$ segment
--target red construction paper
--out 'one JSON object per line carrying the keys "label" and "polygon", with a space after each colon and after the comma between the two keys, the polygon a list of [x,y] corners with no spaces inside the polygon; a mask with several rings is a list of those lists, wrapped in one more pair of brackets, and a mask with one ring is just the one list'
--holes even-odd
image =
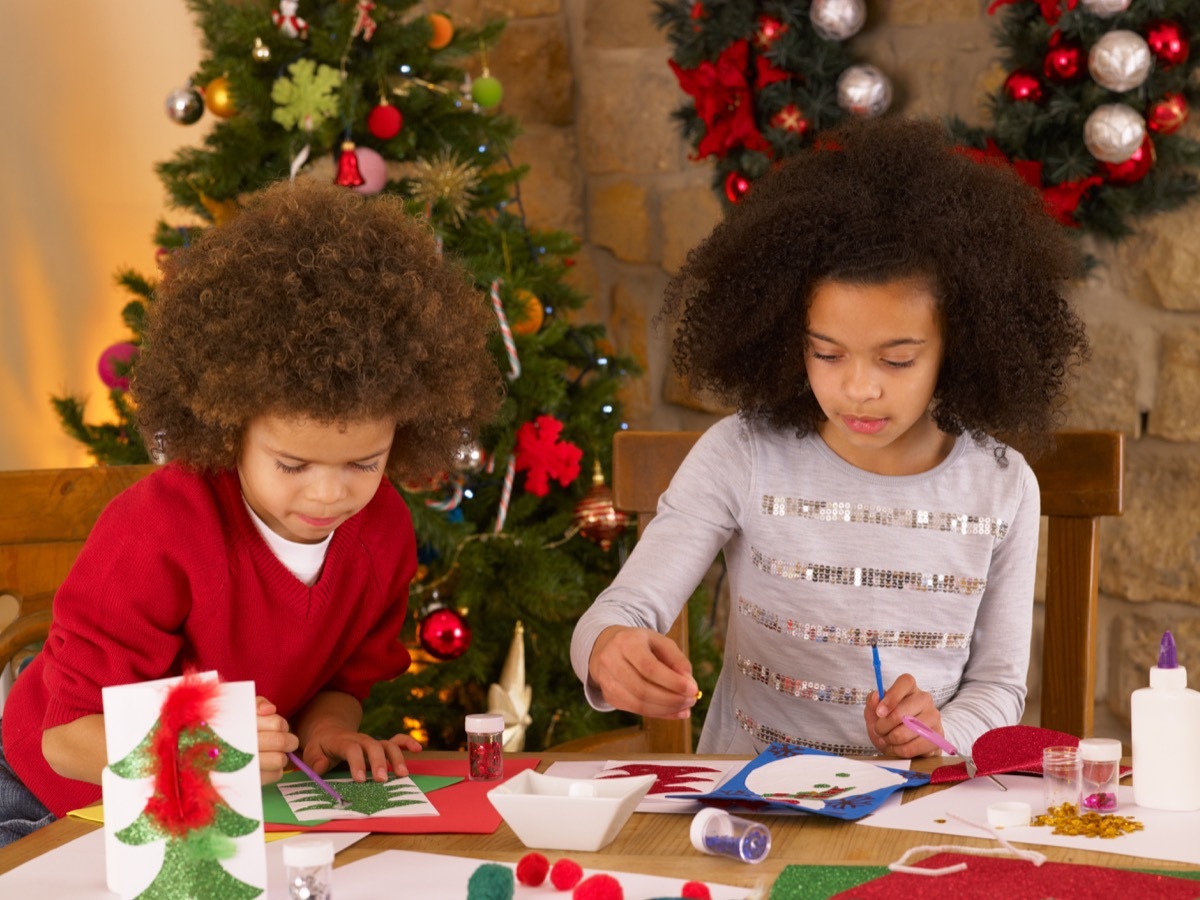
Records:
{"label": "red construction paper", "polygon": [[1193,880],[1098,866],[1048,862],[1038,866],[1027,860],[982,857],[952,853],[940,853],[914,864],[918,868],[938,869],[962,862],[968,866],[965,871],[937,876],[917,875],[893,872],[837,894],[836,898],[869,898],[914,900],[952,898],[956,900],[997,900],[1042,900],[1046,898],[1088,898],[1105,897],[1154,898],[1160,900],[1194,900],[1200,890],[1200,886]]}
{"label": "red construction paper", "polygon": [[[444,833],[489,834],[497,831],[502,819],[485,795],[501,782],[463,781],[426,794],[427,798],[438,810],[439,816],[374,817],[334,820],[312,826],[265,823],[265,831],[305,831],[370,832],[400,834],[425,834]],[[405,761],[410,774],[445,776],[466,776],[466,760],[422,760],[409,757]],[[539,759],[506,759],[504,763],[507,778],[538,765]]]}

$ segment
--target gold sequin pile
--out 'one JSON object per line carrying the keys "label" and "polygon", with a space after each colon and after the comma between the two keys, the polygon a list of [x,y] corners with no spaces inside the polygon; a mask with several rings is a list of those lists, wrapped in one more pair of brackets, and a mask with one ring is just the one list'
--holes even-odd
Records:
{"label": "gold sequin pile", "polygon": [[845,502],[835,502],[776,496],[765,494],[762,498],[762,512],[767,515],[797,517],[817,520],[899,527],[969,535],[983,535],[1003,539],[1009,527],[1007,523],[1000,519],[952,513]]}
{"label": "gold sequin pile", "polygon": [[801,580],[823,584],[957,594],[968,596],[982,594],[988,580],[982,578],[918,572],[880,569],[872,567],[830,565],[800,562],[788,562],[767,556],[756,548],[752,548],[752,563],[767,574],[791,580]]}
{"label": "gold sequin pile", "polygon": [[964,649],[970,647],[970,635],[961,633],[933,632],[849,627],[800,622],[777,615],[743,597],[738,598],[738,612],[765,628],[798,639],[821,643],[866,647],[875,644],[880,648],[901,648],[921,650]]}
{"label": "gold sequin pile", "polygon": [[1144,830],[1143,822],[1124,816],[1091,812],[1079,815],[1076,806],[1070,803],[1066,803],[1050,808],[1046,814],[1035,816],[1030,823],[1035,826],[1053,826],[1053,834],[1069,835],[1112,839],[1128,833]]}

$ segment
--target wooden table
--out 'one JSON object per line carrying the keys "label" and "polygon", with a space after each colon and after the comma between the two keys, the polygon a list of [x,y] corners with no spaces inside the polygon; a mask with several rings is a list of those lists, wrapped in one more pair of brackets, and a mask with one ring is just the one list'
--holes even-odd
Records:
{"label": "wooden table", "polygon": [[[761,883],[771,883],[784,867],[793,864],[887,865],[913,846],[954,844],[964,846],[995,847],[993,840],[859,826],[852,823],[815,815],[804,817],[762,817],[772,831],[772,849],[766,861],[753,866],[693,851],[689,840],[690,815],[635,814],[611,845],[596,853],[546,851],[551,859],[567,854],[583,867],[633,872],[753,887]],[[372,834],[337,855],[338,866],[390,848],[480,858],[513,863],[529,852],[504,823],[491,835],[449,834],[405,835]],[[0,851],[0,874],[100,826],[66,818]],[[1031,844],[1053,861],[1090,864],[1108,867],[1179,871],[1200,869],[1194,865],[1115,854]],[[604,756],[546,753],[509,755],[540,758],[540,771],[556,760],[608,759]],[[914,760],[913,769],[928,772],[947,760]],[[907,800],[945,788],[928,786],[903,791]],[[422,759],[465,759],[461,753],[425,752]]]}

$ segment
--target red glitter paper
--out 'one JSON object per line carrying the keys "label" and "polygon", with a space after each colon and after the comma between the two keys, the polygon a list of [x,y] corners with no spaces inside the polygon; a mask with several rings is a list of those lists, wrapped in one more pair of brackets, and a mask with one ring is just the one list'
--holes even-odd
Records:
{"label": "red glitter paper", "polygon": [[606,874],[595,874],[580,883],[573,892],[572,896],[573,900],[623,900],[623,891],[618,881],[613,876]]}
{"label": "red glitter paper", "polygon": [[518,863],[516,869],[516,880],[523,885],[534,887],[540,886],[544,882],[549,869],[548,859],[540,853],[533,852],[525,855]]}
{"label": "red glitter paper", "polygon": [[711,894],[706,884],[699,882],[689,881],[682,886],[680,896],[686,900],[711,900]]}
{"label": "red glitter paper", "polygon": [[1191,880],[1104,867],[1048,862],[1038,867],[1026,860],[991,858],[952,853],[941,853],[916,863],[916,867],[934,869],[965,863],[967,870],[935,877],[894,872],[835,895],[839,898],[869,898],[917,900],[952,897],[956,900],[994,900],[998,895],[1010,900],[1040,900],[1044,898],[1153,897],[1158,900],[1193,900],[1200,891],[1200,884]]}
{"label": "red glitter paper", "polygon": [[570,890],[580,883],[582,876],[582,869],[579,864],[568,858],[561,858],[554,863],[550,871],[550,880],[554,887],[561,891]]}
{"label": "red glitter paper", "polygon": [[[971,749],[972,758],[977,768],[977,776],[1016,772],[1042,774],[1042,749],[1052,746],[1078,746],[1079,738],[1063,732],[1031,726],[1016,725],[993,729],[980,736]],[[965,781],[968,777],[964,762],[940,767],[931,774],[931,784]]]}

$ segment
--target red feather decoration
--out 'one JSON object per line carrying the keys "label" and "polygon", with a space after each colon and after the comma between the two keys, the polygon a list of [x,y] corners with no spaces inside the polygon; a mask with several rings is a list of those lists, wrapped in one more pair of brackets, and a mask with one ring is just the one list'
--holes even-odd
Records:
{"label": "red feather decoration", "polygon": [[151,745],[154,771],[154,794],[147,804],[146,812],[159,827],[176,837],[212,825],[216,817],[216,808],[220,798],[209,777],[218,751],[216,743],[197,735],[181,749],[180,740],[199,730],[213,735],[208,723],[212,715],[219,684],[216,680],[203,680],[193,675],[188,675],[169,690],[161,709],[158,728]]}

